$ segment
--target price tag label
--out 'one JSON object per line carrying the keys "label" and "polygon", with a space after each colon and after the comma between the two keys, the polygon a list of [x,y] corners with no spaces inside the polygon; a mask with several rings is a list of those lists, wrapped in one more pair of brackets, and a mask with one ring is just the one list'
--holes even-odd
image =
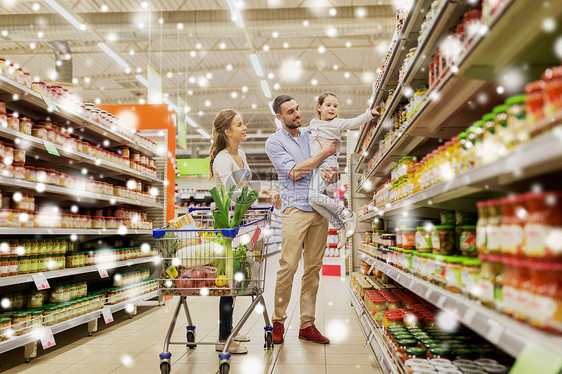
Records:
{"label": "price tag label", "polygon": [[107,270],[104,265],[100,264],[98,264],[97,267],[98,272],[101,278],[108,278],[109,276]]}
{"label": "price tag label", "polygon": [[60,155],[55,145],[51,142],[46,140],[42,140],[43,143],[45,147],[49,154],[57,156],[61,156]]}
{"label": "price tag label", "polygon": [[102,309],[102,313],[104,320],[105,324],[108,324],[114,321],[114,319],[110,308],[109,307],[105,307]]}
{"label": "price tag label", "polygon": [[50,110],[54,112],[60,113],[60,111],[56,103],[51,99],[45,96],[41,95],[42,98],[47,105]]}
{"label": "price tag label", "polygon": [[486,338],[491,342],[495,344],[498,344],[503,333],[504,329],[500,324],[492,320],[488,320],[488,324],[490,328],[487,333]]}
{"label": "price tag label", "polygon": [[49,289],[50,287],[49,283],[44,274],[45,273],[35,273],[31,274],[33,280],[38,290],[42,290]]}
{"label": "price tag label", "polygon": [[41,331],[40,336],[42,347],[44,350],[49,348],[55,346],[56,344],[52,330],[49,328],[45,328]]}
{"label": "price tag label", "polygon": [[472,324],[476,315],[476,314],[475,310],[468,308],[465,313],[464,316],[464,323],[468,325]]}

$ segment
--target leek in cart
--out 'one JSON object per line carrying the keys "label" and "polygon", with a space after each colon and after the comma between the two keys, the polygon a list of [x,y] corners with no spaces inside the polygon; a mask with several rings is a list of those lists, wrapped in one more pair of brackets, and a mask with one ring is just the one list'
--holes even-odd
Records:
{"label": "leek in cart", "polygon": [[[241,223],[245,213],[258,198],[258,192],[249,190],[247,186],[243,187],[240,195],[236,200],[232,217],[230,214],[230,206],[235,186],[231,187],[228,192],[225,191],[224,186],[220,186],[220,192],[215,186],[209,191],[217,207],[217,211],[212,212],[214,220],[213,228],[218,229],[233,228],[238,227]],[[221,270],[224,271],[223,266],[226,265],[226,275],[230,287],[232,286],[233,272],[234,265],[233,261],[232,238],[223,238],[222,240],[225,251],[226,264],[222,261],[223,264],[217,264],[217,273],[222,275]]]}

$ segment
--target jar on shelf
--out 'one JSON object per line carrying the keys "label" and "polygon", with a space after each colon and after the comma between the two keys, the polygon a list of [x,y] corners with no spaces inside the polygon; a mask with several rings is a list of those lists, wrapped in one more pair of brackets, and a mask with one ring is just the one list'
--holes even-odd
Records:
{"label": "jar on shelf", "polygon": [[562,194],[557,192],[544,192],[542,193],[529,193],[525,195],[526,203],[529,215],[525,223],[524,228],[525,236],[526,240],[525,245],[525,256],[536,258],[562,259],[562,253],[554,243],[552,243],[547,239],[562,227]]}
{"label": "jar on shelf", "polygon": [[483,253],[496,254],[501,254],[501,230],[500,230],[503,213],[503,207],[501,204],[500,200],[490,200],[487,205],[489,210],[489,215],[486,234],[486,251]]}
{"label": "jar on shelf", "polygon": [[562,262],[555,262],[528,261],[531,274],[531,284],[529,290],[530,294],[530,308],[536,313],[530,313],[530,324],[535,327],[551,332],[561,333],[562,331],[562,271]]}
{"label": "jar on shelf", "polygon": [[508,115],[507,115],[509,107],[506,105],[499,105],[494,108],[493,112],[495,116],[495,133],[499,140],[497,144],[500,146],[498,150],[498,156],[502,156],[507,153],[507,149],[505,146],[505,139],[509,136],[506,134],[507,128],[507,119]]}
{"label": "jar on shelf", "polygon": [[545,82],[541,80],[526,84],[525,89],[526,97],[525,104],[526,120],[528,125],[528,129],[531,133],[535,130],[541,130],[536,128],[536,124],[544,118],[544,90]]}
{"label": "jar on shelf", "polygon": [[433,231],[431,232],[431,236],[432,250],[434,254],[440,255],[444,255],[448,256],[454,254],[456,250],[456,242],[455,231],[454,226],[435,226]]}
{"label": "jar on shelf", "polygon": [[544,100],[545,98],[544,107],[544,111],[545,117],[552,117],[558,111],[562,109],[562,66],[557,66],[548,69],[544,72],[543,76],[544,86]]}
{"label": "jar on shelf", "polygon": [[12,325],[12,318],[8,317],[0,316],[0,342],[3,341],[10,339],[9,331],[13,330],[12,329],[11,327]]}
{"label": "jar on shelf", "polygon": [[30,332],[30,323],[31,317],[28,312],[19,312],[14,314],[12,318],[12,325],[11,327],[13,331],[15,336],[20,336]]}
{"label": "jar on shelf", "polygon": [[415,235],[415,239],[416,251],[423,253],[428,253],[432,252],[432,247],[431,232],[427,230],[423,227],[417,227]]}
{"label": "jar on shelf", "polygon": [[478,253],[477,252],[477,248],[476,243],[477,245],[476,232],[476,226],[461,226],[460,228],[461,232],[459,240],[460,246],[460,251],[462,256],[469,257],[476,257]]}
{"label": "jar on shelf", "polygon": [[19,120],[19,131],[25,134],[31,135],[32,133],[33,122],[28,118],[24,117],[21,117]]}

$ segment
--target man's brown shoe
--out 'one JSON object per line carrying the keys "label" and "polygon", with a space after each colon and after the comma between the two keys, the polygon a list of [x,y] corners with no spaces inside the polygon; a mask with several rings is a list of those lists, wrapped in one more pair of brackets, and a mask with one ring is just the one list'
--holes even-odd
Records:
{"label": "man's brown shoe", "polygon": [[314,325],[312,325],[304,329],[300,329],[299,332],[299,339],[303,339],[308,340],[315,343],[322,344],[326,344],[330,343],[330,340],[326,337],[321,334]]}

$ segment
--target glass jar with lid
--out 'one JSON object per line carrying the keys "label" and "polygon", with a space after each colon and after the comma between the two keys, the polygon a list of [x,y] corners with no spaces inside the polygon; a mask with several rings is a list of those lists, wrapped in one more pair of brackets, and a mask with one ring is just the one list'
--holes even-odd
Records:
{"label": "glass jar with lid", "polygon": [[508,134],[506,134],[507,128],[507,113],[509,108],[506,104],[497,106],[493,110],[495,117],[495,133],[499,140],[497,144],[499,145],[498,154],[501,157],[507,153],[507,148],[505,147],[506,141]]}
{"label": "glass jar with lid", "polygon": [[526,120],[530,131],[538,130],[540,129],[536,129],[536,123],[544,118],[544,88],[545,82],[541,80],[529,83],[525,87],[525,93],[527,94],[525,104]]}
{"label": "glass jar with lid", "polygon": [[496,254],[501,254],[501,233],[500,229],[503,212],[503,208],[499,200],[489,200],[487,206],[488,204],[489,214],[488,223],[486,226],[486,251],[483,253]]}
{"label": "glass jar with lid", "polygon": [[477,257],[476,236],[476,226],[461,226],[460,228],[461,232],[459,240],[460,246],[460,251],[462,256],[469,257]]}
{"label": "glass jar with lid", "polygon": [[562,257],[562,250],[552,242],[546,239],[553,236],[556,228],[562,227],[562,193],[558,192],[531,193],[525,195],[526,204],[529,214],[524,227],[526,241],[525,244],[525,255],[529,257],[555,259],[560,260]]}
{"label": "glass jar with lid", "polygon": [[510,149],[519,144],[526,142],[530,137],[530,128],[527,124],[525,102],[527,98],[525,94],[510,97],[506,101],[506,105],[508,105],[507,118],[507,129],[509,141],[506,145]]}
{"label": "glass jar with lid", "polygon": [[444,226],[440,225],[434,227],[434,229],[431,233],[432,250],[434,254],[443,255],[453,255],[456,251],[456,243],[455,230],[454,226]]}
{"label": "glass jar with lid", "polygon": [[19,336],[23,335],[30,332],[30,323],[31,317],[28,312],[19,312],[14,314],[12,318],[12,330],[14,331],[14,335]]}
{"label": "glass jar with lid", "polygon": [[432,252],[432,248],[431,231],[426,230],[424,227],[418,227],[415,235],[415,239],[416,251],[423,253],[428,253]]}

